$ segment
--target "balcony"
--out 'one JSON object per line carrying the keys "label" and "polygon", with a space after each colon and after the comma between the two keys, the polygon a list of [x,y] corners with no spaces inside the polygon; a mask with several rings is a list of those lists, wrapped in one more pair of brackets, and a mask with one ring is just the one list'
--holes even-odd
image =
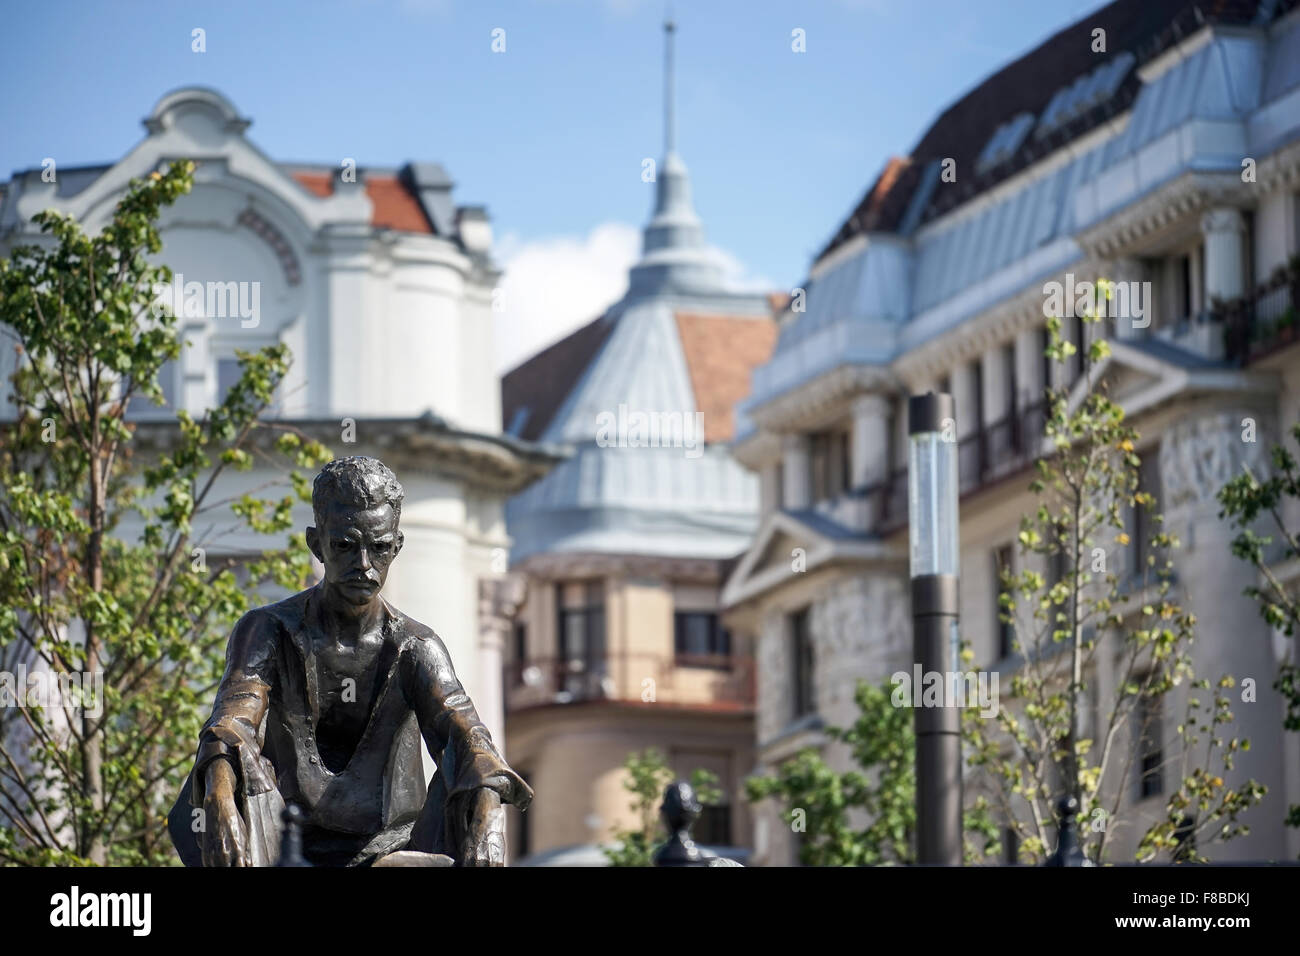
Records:
{"label": "balcony", "polygon": [[752,710],[756,698],[754,663],[751,657],[715,655],[648,655],[630,654],[588,658],[535,658],[506,663],[504,670],[505,706],[508,714],[536,707],[604,701],[646,703],[713,710]]}
{"label": "balcony", "polygon": [[[960,494],[965,496],[997,480],[1022,470],[1035,459],[1043,435],[1048,407],[1044,401],[1020,409],[998,421],[984,426],[959,441],[958,460]],[[908,475],[905,467],[892,471],[887,480],[854,493],[868,500],[868,512],[876,516],[875,531],[887,534],[906,525],[908,520]]]}
{"label": "balcony", "polygon": [[1226,357],[1231,361],[1249,364],[1294,343],[1299,338],[1296,303],[1300,295],[1300,264],[1293,262],[1288,268],[1280,270],[1246,296],[1224,303],[1216,303],[1216,317],[1223,321]]}

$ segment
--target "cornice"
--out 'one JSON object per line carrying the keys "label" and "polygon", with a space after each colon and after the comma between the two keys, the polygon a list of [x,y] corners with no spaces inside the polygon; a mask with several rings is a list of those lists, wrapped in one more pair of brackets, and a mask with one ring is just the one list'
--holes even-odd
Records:
{"label": "cornice", "polygon": [[1254,189],[1259,185],[1242,183],[1239,173],[1208,173],[1188,172],[1135,203],[1124,208],[1077,235],[1075,240],[1093,258],[1106,259],[1134,254],[1156,237],[1196,215],[1215,206],[1250,207],[1255,201]]}
{"label": "cornice", "polygon": [[[545,475],[566,456],[561,449],[518,441],[510,438],[458,430],[429,415],[416,418],[386,419],[356,419],[356,429],[360,439],[355,443],[340,442],[340,418],[304,420],[268,419],[265,426],[252,432],[253,447],[269,451],[282,430],[291,429],[320,442],[337,455],[374,454],[399,473],[408,470],[463,481],[471,487],[512,496]],[[173,445],[178,434],[176,422],[168,420],[128,420],[134,429],[137,448],[165,450]]]}
{"label": "cornice", "polygon": [[587,552],[543,552],[530,555],[512,567],[513,572],[523,574],[533,580],[549,582],[608,576],[652,578],[675,582],[721,585],[723,561],[707,559]]}
{"label": "cornice", "polygon": [[[990,349],[1014,340],[1022,331],[1039,327],[1044,321],[1042,283],[1035,282],[1009,298],[1004,299],[985,311],[965,320],[956,327],[932,338],[899,356],[893,363],[893,370],[898,379],[913,391],[933,386],[936,380],[963,363],[979,358]],[[1089,277],[1106,274],[1109,263],[1091,258],[1069,269],[1077,276]],[[1054,277],[1046,277],[1043,281],[1051,281]]]}
{"label": "cornice", "polygon": [[801,431],[824,424],[841,415],[849,413],[852,399],[863,393],[896,391],[899,384],[886,366],[842,365],[794,388],[751,410],[749,416],[757,428],[777,433]]}

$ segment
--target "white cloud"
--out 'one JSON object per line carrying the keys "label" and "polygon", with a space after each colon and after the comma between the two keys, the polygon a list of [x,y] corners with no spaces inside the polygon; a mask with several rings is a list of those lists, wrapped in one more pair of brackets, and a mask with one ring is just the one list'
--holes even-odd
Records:
{"label": "white cloud", "polygon": [[710,251],[721,265],[723,272],[723,282],[729,290],[743,292],[760,292],[765,293],[777,289],[776,284],[765,275],[752,273],[742,261],[731,253],[716,247],[710,247]]}
{"label": "white cloud", "polygon": [[495,330],[497,369],[504,372],[575,329],[597,317],[626,291],[628,270],[640,253],[640,232],[635,226],[612,221],[594,227],[586,237],[554,236],[525,242],[509,234],[496,245],[496,257],[505,269]]}
{"label": "white cloud", "polygon": [[[504,270],[494,331],[497,370],[502,374],[579,327],[595,319],[627,291],[629,269],[640,256],[641,232],[637,227],[622,222],[606,222],[595,227],[584,237],[556,236],[527,241],[509,233],[496,246],[495,255]],[[739,258],[714,246],[710,251],[721,266],[726,287],[735,291],[770,291],[777,286],[767,277],[751,273]]]}

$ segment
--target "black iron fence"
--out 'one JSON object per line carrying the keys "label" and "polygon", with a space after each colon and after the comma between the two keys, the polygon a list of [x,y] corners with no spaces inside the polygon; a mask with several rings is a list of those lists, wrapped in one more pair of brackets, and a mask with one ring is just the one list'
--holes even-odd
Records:
{"label": "black iron fence", "polygon": [[[1017,409],[995,422],[985,425],[959,440],[958,459],[960,493],[964,495],[977,490],[990,482],[1019,471],[1032,462],[1040,449],[1048,410],[1047,403],[1041,401]],[[908,476],[906,466],[892,471],[885,481],[861,490],[858,494],[869,499],[875,530],[887,532],[904,526],[908,518]]]}

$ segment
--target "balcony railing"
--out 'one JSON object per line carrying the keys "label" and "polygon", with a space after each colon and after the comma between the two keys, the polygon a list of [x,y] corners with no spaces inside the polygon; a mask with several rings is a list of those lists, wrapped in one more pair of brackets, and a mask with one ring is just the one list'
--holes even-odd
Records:
{"label": "balcony railing", "polygon": [[1245,296],[1226,303],[1216,303],[1216,317],[1223,321],[1226,358],[1247,364],[1300,339],[1300,318],[1297,314],[1296,302],[1300,295],[1300,270],[1293,265],[1289,269],[1279,272]]}
{"label": "balcony railing", "polygon": [[504,670],[505,703],[508,713],[534,707],[597,701],[620,701],[708,707],[712,709],[748,709],[755,702],[755,676],[753,659],[745,656],[711,655],[653,655],[627,654],[585,658],[540,657],[506,663]]}
{"label": "balcony railing", "polygon": [[[1047,407],[1046,402],[1038,402],[1018,410],[998,421],[984,426],[960,440],[958,450],[959,486],[961,494],[970,493],[995,480],[1020,470],[1033,461],[1040,447],[1046,421]],[[862,490],[860,494],[868,499],[868,511],[875,516],[874,526],[877,531],[888,532],[904,526],[908,521],[907,471],[905,467],[893,471],[885,481]]]}

